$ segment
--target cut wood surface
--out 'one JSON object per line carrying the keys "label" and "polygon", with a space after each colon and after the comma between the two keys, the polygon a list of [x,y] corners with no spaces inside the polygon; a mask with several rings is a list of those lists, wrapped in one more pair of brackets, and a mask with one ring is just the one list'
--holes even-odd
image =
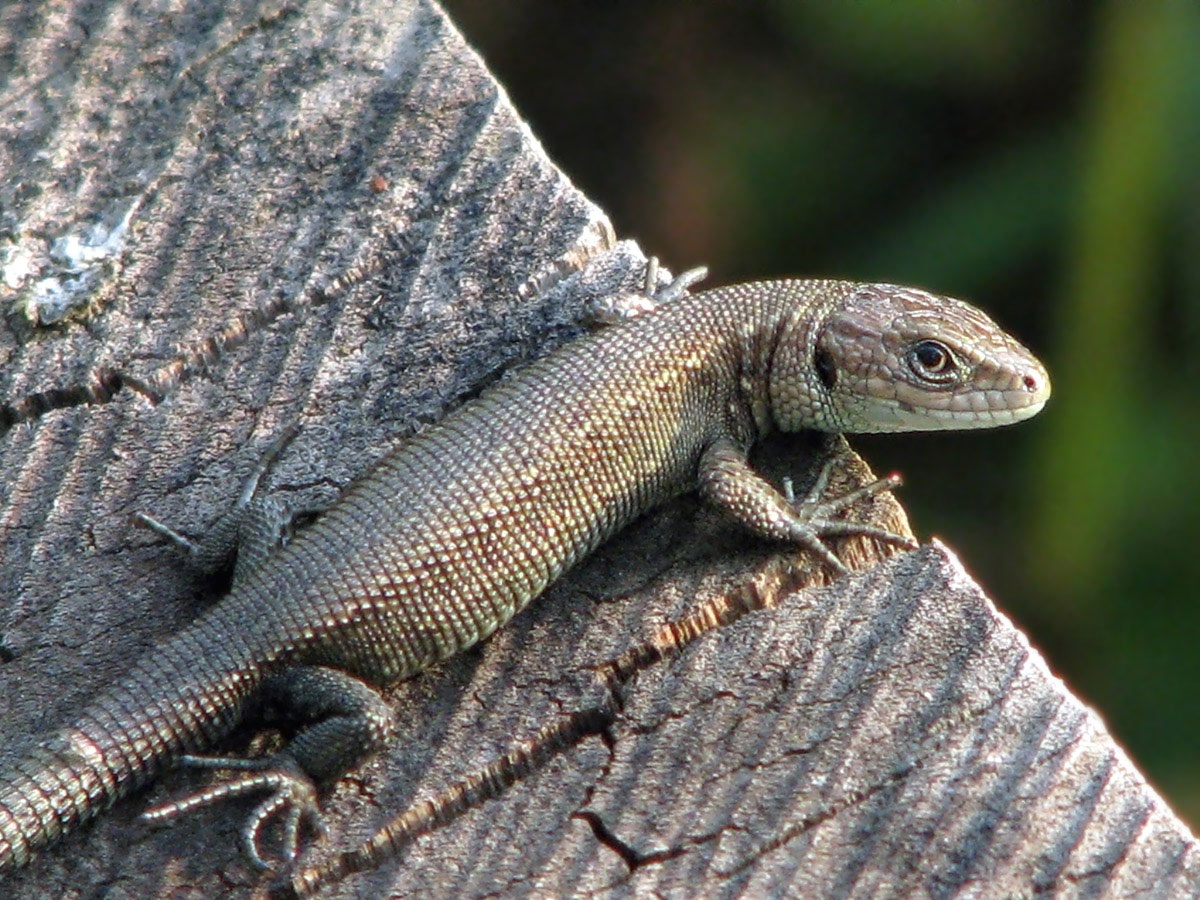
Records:
{"label": "cut wood surface", "polygon": [[[59,724],[222,590],[196,579],[162,540],[130,523],[140,510],[197,535],[227,507],[268,443],[291,423],[301,431],[269,473],[268,486],[297,510],[325,505],[389,449],[515,366],[577,336],[586,304],[636,289],[645,259],[551,163],[483,65],[437,7],[425,2],[96,4],[71,1],[0,8],[0,474],[0,755],[25,736]],[[832,583],[797,552],[752,540],[687,496],[636,522],[484,645],[389,691],[402,729],[388,750],[341,782],[326,797],[331,834],[302,858],[306,866],[336,859],[410,807],[415,838],[390,859],[323,888],[320,897],[1180,897],[1200,894],[1200,862],[1192,838],[1085,707],[1069,693],[942,545],[929,545]],[[243,861],[238,842],[248,803],[225,802],[154,829],[136,820],[145,805],[187,792],[206,776],[173,771],[46,852],[0,888],[11,899],[260,897],[270,880]],[[842,484],[869,477],[840,440],[775,439],[760,455],[767,471],[809,479],[823,454],[843,452]],[[885,496],[854,513],[904,529],[903,512]],[[864,568],[889,553],[848,542],[844,557]],[[493,796],[456,806],[462,780]]]}

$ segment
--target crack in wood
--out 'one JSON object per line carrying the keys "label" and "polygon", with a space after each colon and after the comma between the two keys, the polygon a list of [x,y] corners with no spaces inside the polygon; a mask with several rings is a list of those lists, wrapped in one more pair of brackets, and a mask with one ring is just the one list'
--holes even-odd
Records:
{"label": "crack in wood", "polygon": [[153,406],[161,402],[198,372],[205,371],[234,350],[244,345],[255,333],[265,330],[285,315],[321,305],[369,275],[374,266],[369,262],[349,269],[325,286],[316,288],[295,301],[285,297],[275,298],[250,311],[236,315],[217,333],[180,349],[173,358],[147,377],[141,378],[113,367],[100,367],[92,370],[85,381],[35,392],[0,406],[0,437],[17,425],[35,420],[52,411],[84,405],[100,405],[111,401],[125,388],[144,396]]}
{"label": "crack in wood", "polygon": [[205,371],[245,343],[255,334],[267,329],[284,316],[324,305],[343,295],[385,267],[386,250],[411,249],[405,235],[392,233],[371,243],[372,252],[350,264],[342,273],[301,293],[298,298],[276,297],[244,313],[235,314],[219,332],[179,348],[173,357],[144,379],[118,367],[106,366],[94,368],[83,381],[34,392],[0,406],[0,438],[18,424],[36,420],[52,411],[86,405],[98,405],[110,402],[125,388],[143,396],[153,405],[160,403],[197,373]]}

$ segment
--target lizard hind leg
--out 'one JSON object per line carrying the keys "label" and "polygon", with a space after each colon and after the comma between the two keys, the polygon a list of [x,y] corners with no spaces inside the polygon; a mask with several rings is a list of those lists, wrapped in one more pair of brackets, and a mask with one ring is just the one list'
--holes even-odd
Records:
{"label": "lizard hind leg", "polygon": [[[263,707],[279,711],[286,719],[306,722],[282,751],[271,756],[255,758],[183,756],[181,765],[229,771],[239,773],[194,793],[150,809],[141,815],[144,821],[161,822],[213,802],[265,791],[268,796],[255,807],[241,833],[245,852],[254,865],[263,869],[290,870],[299,854],[301,826],[307,822],[320,837],[326,830],[317,799],[318,785],[331,783],[382,747],[396,729],[391,711],[377,691],[362,681],[339,670],[316,666],[290,668],[268,679],[260,693]],[[262,850],[264,827],[277,816],[282,821],[281,866],[271,865]]]}
{"label": "lizard hind leg", "polygon": [[297,426],[293,425],[285,429],[272,443],[246,479],[239,496],[232,507],[221,516],[199,540],[193,541],[144,512],[135,513],[136,521],[185,550],[192,566],[203,574],[224,571],[233,560],[233,584],[238,583],[256,569],[286,541],[293,518],[292,513],[281,501],[269,496],[259,496],[258,491],[261,480],[279,454],[298,432]]}

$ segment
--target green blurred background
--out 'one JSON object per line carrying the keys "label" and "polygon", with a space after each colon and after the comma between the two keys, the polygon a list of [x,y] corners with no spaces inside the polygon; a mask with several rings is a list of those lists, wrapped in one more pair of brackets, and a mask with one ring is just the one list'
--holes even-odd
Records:
{"label": "green blurred background", "polygon": [[621,237],[634,237],[675,271],[704,262],[712,271],[709,284],[773,275],[808,274],[909,283],[969,299],[988,310],[1047,360],[1056,393],[1041,418],[1002,432],[853,440],[877,470],[906,473],[902,496],[919,534],[942,536],[1075,691],[1095,707],[1152,780],[1193,826],[1200,824],[1200,545],[1200,415],[1200,2],[1045,3],[1038,0],[692,2],[448,1],[449,12],[501,80],[553,159],[613,218]]}

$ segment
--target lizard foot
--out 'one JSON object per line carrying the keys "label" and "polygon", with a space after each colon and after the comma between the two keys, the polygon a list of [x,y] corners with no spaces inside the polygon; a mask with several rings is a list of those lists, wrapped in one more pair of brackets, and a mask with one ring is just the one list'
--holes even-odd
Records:
{"label": "lizard foot", "polygon": [[784,497],[794,512],[790,538],[815,553],[834,569],[843,574],[849,571],[845,565],[824,543],[824,539],[831,537],[856,536],[868,537],[894,544],[909,550],[915,549],[918,545],[912,538],[875,526],[832,518],[837,513],[861,499],[885,491],[893,490],[903,483],[898,473],[890,475],[828,500],[822,499],[837,457],[827,459],[812,487],[802,498],[796,498],[790,477],[783,479]]}
{"label": "lizard foot", "polygon": [[[301,825],[306,822],[320,836],[324,836],[328,830],[318,807],[314,782],[294,761],[285,756],[255,759],[185,756],[179,761],[186,766],[242,771],[244,775],[216,784],[190,795],[147,810],[141,817],[144,821],[160,822],[208,804],[254,792],[268,791],[270,795],[256,807],[242,830],[242,839],[246,854],[255,866],[263,870],[284,871],[291,869],[299,854],[299,837]],[[277,816],[282,816],[281,868],[267,862],[261,850],[262,831],[268,821]]]}
{"label": "lizard foot", "polygon": [[706,267],[699,267],[688,270],[677,276],[665,286],[659,287],[659,258],[651,256],[647,261],[643,289],[639,292],[596,301],[591,304],[587,317],[597,325],[611,325],[646,314],[679,298],[690,288],[707,277],[708,271]]}
{"label": "lizard foot", "polygon": [[201,539],[193,541],[145,512],[135,512],[135,521],[171,542],[186,553],[192,566],[199,571],[211,574],[226,569],[233,560],[233,580],[236,584],[264,563],[288,538],[294,515],[278,500],[269,496],[257,496],[260,482],[278,456],[299,431],[298,426],[291,424],[273,440],[245,481],[240,495],[232,507],[218,519]]}

